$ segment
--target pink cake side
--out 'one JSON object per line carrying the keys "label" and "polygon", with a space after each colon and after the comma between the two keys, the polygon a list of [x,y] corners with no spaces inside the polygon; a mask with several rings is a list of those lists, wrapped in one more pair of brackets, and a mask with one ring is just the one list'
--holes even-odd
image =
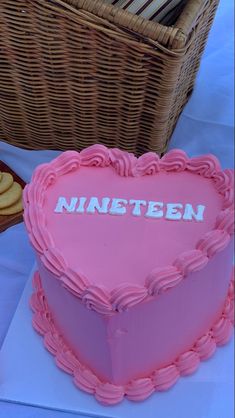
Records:
{"label": "pink cake side", "polygon": [[36,273],[33,281],[35,292],[31,298],[31,306],[34,312],[33,325],[37,332],[44,337],[44,343],[49,352],[54,355],[57,366],[74,377],[74,382],[81,390],[94,395],[99,402],[105,405],[113,405],[122,401],[125,395],[129,400],[136,401],[141,401],[147,398],[155,391],[163,391],[167,390],[175,384],[180,376],[186,376],[191,374],[196,371],[201,361],[206,360],[212,356],[217,347],[224,345],[229,341],[233,330],[234,320],[234,279],[231,280],[227,296],[222,308],[220,315],[214,323],[187,350],[183,352],[170,363],[161,368],[155,369],[148,375],[141,378],[133,379],[125,385],[117,385],[101,380],[87,365],[82,363],[78,357],[74,355],[70,347],[58,330],[51,314],[40,278],[39,274]]}
{"label": "pink cake side", "polygon": [[39,260],[38,265],[42,285],[53,320],[58,330],[76,356],[82,363],[87,365],[98,378],[104,381],[119,385],[127,384],[131,380],[149,376],[153,370],[164,367],[174,361],[176,357],[193,346],[199,337],[205,334],[221,316],[231,277],[232,249],[232,242],[226,249],[217,254],[205,268],[199,272],[192,273],[181,283],[155,299],[150,298],[126,311],[109,316],[104,316],[88,309],[72,294],[60,284]]}

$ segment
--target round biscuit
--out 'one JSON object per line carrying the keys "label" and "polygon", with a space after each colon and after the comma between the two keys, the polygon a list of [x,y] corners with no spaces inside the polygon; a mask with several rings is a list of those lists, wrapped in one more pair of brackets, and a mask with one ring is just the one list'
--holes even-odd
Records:
{"label": "round biscuit", "polygon": [[1,173],[0,184],[0,194],[1,194],[7,191],[12,185],[14,180],[13,181],[13,176],[9,173],[3,172]]}
{"label": "round biscuit", "polygon": [[4,209],[15,204],[20,198],[22,194],[22,188],[18,183],[14,182],[13,182],[12,186],[5,192],[0,195],[0,209]]}
{"label": "round biscuit", "polygon": [[3,215],[13,215],[18,213],[22,211],[23,209],[22,198],[20,198],[15,204],[9,207],[2,209],[0,209],[0,216]]}

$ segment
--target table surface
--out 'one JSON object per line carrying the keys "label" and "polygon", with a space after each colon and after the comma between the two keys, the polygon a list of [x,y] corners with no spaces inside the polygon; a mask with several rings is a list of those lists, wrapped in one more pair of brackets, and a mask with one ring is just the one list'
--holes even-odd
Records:
{"label": "table surface", "polygon": [[[183,112],[172,137],[169,148],[180,148],[184,150],[191,156],[207,153],[214,153],[219,159],[223,168],[232,168],[234,164],[234,147],[233,143],[234,133],[234,109],[233,96],[234,70],[233,66],[234,30],[233,21],[234,7],[233,0],[221,0],[201,64],[193,94]],[[28,241],[23,223],[19,224],[0,234],[0,347],[2,345],[34,261],[34,256]],[[28,151],[17,148],[0,141],[0,159],[7,163],[11,168],[27,182],[29,181],[33,170],[38,164],[49,161],[57,155],[59,151]],[[46,418],[53,417],[72,418],[74,414],[57,412],[36,408],[0,402],[0,417]],[[233,418],[227,416],[221,418]]]}

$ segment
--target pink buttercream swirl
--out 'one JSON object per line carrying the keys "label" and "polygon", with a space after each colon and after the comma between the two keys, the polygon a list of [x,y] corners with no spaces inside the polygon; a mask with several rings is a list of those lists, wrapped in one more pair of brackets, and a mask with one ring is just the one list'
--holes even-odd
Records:
{"label": "pink buttercream swirl", "polygon": [[69,268],[67,268],[66,271],[65,275],[62,276],[61,279],[63,286],[66,288],[75,295],[75,296],[80,297],[84,294],[85,290],[89,287],[89,283],[85,276],[81,273],[76,272]]}
{"label": "pink buttercream swirl", "polygon": [[86,392],[94,395],[99,402],[105,405],[113,405],[122,401],[124,396],[133,401],[140,401],[145,399],[151,395],[154,391],[163,391],[168,389],[176,383],[180,376],[186,376],[196,371],[199,365],[201,360],[206,360],[213,354],[217,346],[227,343],[231,335],[233,327],[234,307],[234,280],[231,281],[221,317],[216,322],[206,333],[197,340],[191,349],[183,353],[170,364],[162,368],[155,370],[148,376],[138,379],[133,380],[125,385],[117,385],[101,381],[93,372],[80,362],[68,347],[62,336],[58,332],[54,324],[43,290],[38,272],[34,274],[33,284],[35,291],[31,298],[30,304],[34,312],[33,325],[37,332],[44,337],[44,343],[46,347],[55,357],[56,364],[64,371],[74,376],[74,382],[77,387]]}
{"label": "pink buttercream swirl", "polygon": [[[230,320],[233,325],[234,323],[234,289],[232,289],[232,293],[229,298],[228,297],[225,303],[224,310],[224,316]],[[230,293],[230,288],[229,291]]]}
{"label": "pink buttercream swirl", "polygon": [[[38,253],[42,254],[48,247],[53,245],[52,239],[46,227],[46,223],[45,214],[42,207],[39,202],[39,198],[35,195],[33,186],[31,184],[26,186],[23,196],[25,204],[24,213],[24,220],[29,234],[29,238],[33,246]],[[32,203],[36,202],[35,203],[37,210],[35,210],[35,206],[32,204],[27,204],[29,197],[31,191]],[[40,188],[38,188],[38,192],[40,192]]]}
{"label": "pink buttercream swirl", "polygon": [[136,166],[136,175],[144,176],[145,175],[153,175],[159,172],[160,170],[160,160],[159,156],[155,153],[151,152],[148,152],[139,157]]}
{"label": "pink buttercream swirl", "polygon": [[110,383],[106,382],[108,383],[103,383],[97,386],[95,392],[95,398],[101,403],[105,405],[113,405],[119,403],[123,400],[124,394],[124,388],[121,386],[114,385]]}
{"label": "pink buttercream swirl", "polygon": [[46,268],[49,270],[58,277],[62,276],[61,275],[61,272],[65,271],[67,268],[67,266],[63,257],[59,251],[54,247],[48,247],[41,257],[41,259]]}
{"label": "pink buttercream swirl", "polygon": [[224,208],[227,208],[233,205],[234,197],[234,170],[229,170],[227,169],[226,168],[225,173],[227,177],[226,187],[224,188],[223,193],[225,199],[224,204]]}
{"label": "pink buttercream swirl", "polygon": [[198,353],[194,350],[189,350],[178,357],[175,364],[176,364],[177,368],[178,369],[181,376],[185,376],[191,374],[195,372],[199,366],[200,362],[200,358]]}
{"label": "pink buttercream swirl", "polygon": [[126,386],[125,391],[126,396],[129,400],[136,401],[141,401],[149,397],[155,390],[152,379],[147,377],[148,378],[141,378],[133,381]]}
{"label": "pink buttercream swirl", "polygon": [[145,287],[136,285],[129,285],[123,284],[111,292],[111,302],[113,309],[119,312],[121,312],[143,301],[148,295],[147,289]]}
{"label": "pink buttercream swirl", "polygon": [[194,250],[188,251],[183,253],[174,261],[173,265],[180,271],[181,271],[184,276],[186,276],[190,273],[200,270],[205,267],[208,262],[208,257],[200,250],[196,249]]}
{"label": "pink buttercream swirl", "polygon": [[25,204],[25,208],[27,208],[30,203],[30,201],[33,201],[38,204],[36,205],[40,208],[42,208],[44,201],[44,193],[46,189],[45,185],[39,184],[39,186],[34,188],[33,183],[31,183],[27,185],[26,186],[23,191],[24,202]]}
{"label": "pink buttercream swirl", "polygon": [[81,369],[75,370],[74,377],[74,382],[78,387],[86,392],[91,394],[94,393],[100,382],[98,378],[88,369],[85,368]]}
{"label": "pink buttercream swirl", "polygon": [[171,387],[176,383],[180,376],[179,370],[177,368],[175,364],[173,364],[168,366],[161,369],[155,371],[152,375],[152,380],[156,391],[163,391],[167,390]]}
{"label": "pink buttercream swirl", "polygon": [[110,152],[110,157],[112,166],[113,166],[118,174],[123,177],[134,176],[135,174],[136,169],[137,159],[133,154],[117,149],[111,149]]}
{"label": "pink buttercream swirl", "polygon": [[80,167],[81,163],[81,158],[79,153],[75,151],[68,151],[64,152],[55,159],[51,164],[58,175],[60,176],[76,170]]}
{"label": "pink buttercream swirl", "polygon": [[194,348],[195,350],[198,354],[201,360],[206,360],[210,357],[212,356],[216,349],[216,343],[214,338],[213,337],[211,332],[209,332],[203,336],[201,338],[200,337],[196,343]]}
{"label": "pink buttercream swirl", "polygon": [[183,275],[181,273],[177,268],[173,266],[168,266],[170,267],[161,268],[157,268],[152,271],[149,275],[146,280],[146,286],[148,290],[149,295],[157,295],[162,293],[170,289],[175,286],[183,279]]}
{"label": "pink buttercream swirl", "polygon": [[213,331],[213,335],[216,342],[217,346],[221,346],[227,343],[229,340],[233,332],[233,324],[230,319],[231,318],[223,317],[215,324],[215,325],[212,330]]}
{"label": "pink buttercream swirl", "polygon": [[233,208],[234,202],[234,170],[228,169],[225,170],[216,172],[212,177],[213,180],[215,185],[216,190],[224,197],[223,208],[224,209],[229,208]]}
{"label": "pink buttercream swirl", "polygon": [[68,350],[66,346],[62,345],[60,350],[57,350],[55,360],[58,367],[64,371],[69,374],[73,374],[73,370],[78,369],[80,370],[82,367],[80,363],[71,350]]}
{"label": "pink buttercream swirl", "polygon": [[94,285],[90,285],[83,293],[82,295],[82,299],[83,303],[89,308],[92,309],[94,308],[98,313],[107,315],[112,314],[112,306],[110,302],[110,299],[109,294],[104,287],[99,287]]}
{"label": "pink buttercream swirl", "polygon": [[191,158],[187,166],[187,169],[192,172],[200,175],[206,178],[211,178],[216,172],[220,172],[221,168],[220,164],[218,160],[215,156],[208,154],[208,155]]}
{"label": "pink buttercream swirl", "polygon": [[60,349],[63,345],[63,340],[61,336],[55,331],[54,333],[50,332],[47,332],[44,337],[44,344],[47,348],[47,349],[52,355],[56,355],[58,347],[60,347]]}
{"label": "pink buttercream swirl", "polygon": [[221,193],[226,189],[229,184],[229,179],[225,171],[225,170],[223,171],[219,171],[214,173],[213,176],[213,180],[216,190]]}
{"label": "pink buttercream swirl", "polygon": [[185,170],[187,166],[188,158],[185,152],[181,150],[175,149],[176,150],[171,150],[162,157],[160,161],[160,168],[166,171],[180,172]]}
{"label": "pink buttercream swirl", "polygon": [[88,166],[105,167],[110,165],[110,151],[106,147],[102,145],[96,144],[82,150],[80,153],[81,162],[83,166]]}
{"label": "pink buttercream swirl", "polygon": [[222,251],[228,244],[230,240],[230,236],[225,230],[217,229],[219,230],[214,230],[209,232],[205,234],[204,238],[198,241],[197,245],[197,249],[200,250],[208,256],[206,257],[211,257],[219,251]]}
{"label": "pink buttercream swirl", "polygon": [[223,170],[225,171],[219,171],[213,174],[212,178],[216,188],[216,190],[222,194],[225,194],[226,191],[231,190],[233,191],[234,181],[234,170],[228,169]]}
{"label": "pink buttercream swirl", "polygon": [[221,230],[227,231],[229,235],[235,234],[234,233],[234,221],[235,215],[234,210],[228,209],[224,209],[226,210],[221,211],[217,217],[216,220],[215,228]]}
{"label": "pink buttercream swirl", "polygon": [[[54,183],[57,177],[57,174],[53,167],[52,163],[46,163],[38,166],[33,173],[32,182],[37,183],[42,186],[45,190],[51,185]],[[33,189],[35,190],[33,191],[37,193],[37,190]]]}
{"label": "pink buttercream swirl", "polygon": [[[109,149],[102,145],[94,145],[78,153],[74,151],[68,151],[60,155],[50,163],[41,165],[35,170],[31,183],[24,189],[24,218],[30,241],[46,267],[52,272],[71,293],[80,298],[87,307],[100,313],[110,315],[110,313],[125,310],[143,301],[148,296],[155,297],[179,284],[182,278],[193,272],[202,269],[207,263],[209,258],[227,246],[231,236],[234,232],[233,191],[233,174],[232,170],[221,171],[220,165],[216,157],[209,155],[202,157],[189,158],[182,150],[172,150],[161,159],[154,153],[146,153],[138,159],[132,154],[116,149]],[[200,239],[195,248],[180,254],[172,264],[152,271],[148,276],[144,285],[130,288],[127,283],[109,292],[104,288],[92,286],[89,280],[80,273],[76,273],[69,268],[61,253],[56,249],[51,236],[46,226],[45,214],[43,208],[45,192],[56,180],[60,176],[75,170],[79,170],[82,166],[88,167],[93,166],[106,167],[111,165],[120,176],[132,176],[155,175],[159,172],[180,172],[185,170],[211,179],[216,189],[223,196],[223,209],[217,216],[214,229]]]}

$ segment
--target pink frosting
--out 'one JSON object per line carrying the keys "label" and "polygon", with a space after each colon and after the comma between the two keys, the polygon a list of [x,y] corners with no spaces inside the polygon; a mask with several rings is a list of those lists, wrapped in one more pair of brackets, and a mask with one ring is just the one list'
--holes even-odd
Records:
{"label": "pink frosting", "polygon": [[101,403],[107,405],[111,405],[116,404],[122,401],[124,396],[124,388],[120,386],[114,385],[107,382],[108,383],[104,383],[97,386],[95,392],[95,398]]}
{"label": "pink frosting", "polygon": [[224,316],[217,322],[213,328],[213,335],[217,345],[220,346],[221,346],[227,343],[229,340],[232,334],[233,330],[233,324],[228,317]]}
{"label": "pink frosting", "polygon": [[230,236],[227,231],[218,229],[220,230],[215,230],[207,233],[204,237],[204,238],[199,241],[197,245],[197,249],[202,252],[203,252],[208,256],[206,257],[211,257],[218,252],[224,249],[228,244],[230,240]]}
{"label": "pink frosting", "polygon": [[147,289],[141,286],[133,285],[127,285],[123,284],[111,292],[111,301],[113,309],[118,311],[120,312],[126,310],[126,309],[139,303],[145,299],[148,295]]}
{"label": "pink frosting", "polygon": [[125,393],[128,399],[134,401],[141,401],[149,397],[154,391],[155,390],[152,379],[147,377],[148,378],[143,378],[137,379],[128,384],[125,389]]}
{"label": "pink frosting", "polygon": [[110,155],[109,151],[105,146],[101,145],[94,145],[85,149],[80,152],[81,162],[83,166],[87,166],[104,167],[109,166],[111,161],[110,159]]}
{"label": "pink frosting", "polygon": [[79,274],[72,270],[68,267],[66,270],[66,276],[62,276],[61,280],[63,284],[63,286],[76,296],[81,297],[89,286],[89,283],[85,277],[81,274]]}
{"label": "pink frosting", "polygon": [[73,354],[73,353],[69,351],[65,352],[61,351],[63,352],[58,353],[55,359],[57,366],[64,371],[69,374],[73,374],[73,370],[78,369],[76,368],[81,368],[81,364]]}
{"label": "pink frosting", "polygon": [[216,349],[216,342],[211,332],[207,333],[209,334],[206,334],[199,339],[195,345],[195,349],[197,352],[201,360],[206,360],[210,357],[212,356]]}
{"label": "pink frosting", "polygon": [[136,166],[136,174],[137,172],[140,176],[147,175],[152,175],[158,173],[160,170],[160,160],[159,156],[155,153],[151,152],[148,152],[139,157]]}
{"label": "pink frosting", "polygon": [[176,364],[181,376],[184,376],[189,375],[196,371],[196,370],[199,366],[200,362],[200,358],[197,352],[193,350],[191,350],[182,354],[177,360]]}
{"label": "pink frosting", "polygon": [[201,360],[206,360],[213,354],[217,346],[225,344],[229,339],[231,335],[233,327],[234,305],[234,283],[232,279],[222,314],[209,331],[197,340],[191,349],[183,353],[170,364],[164,367],[154,371],[148,376],[132,380],[125,385],[117,385],[102,381],[88,368],[84,365],[82,365],[69,348],[57,330],[51,315],[40,279],[39,274],[35,272],[34,281],[35,292],[31,298],[31,306],[34,312],[33,323],[34,327],[40,334],[44,336],[44,343],[49,352],[55,356],[55,360],[57,364],[62,370],[74,376],[74,382],[76,386],[86,392],[95,395],[95,398],[104,405],[112,405],[121,402],[124,396],[133,401],[140,401],[145,399],[151,395],[154,391],[161,391],[169,389],[173,385],[174,385],[180,376],[186,376],[196,371],[199,365]]}
{"label": "pink frosting", "polygon": [[122,151],[118,149],[111,149],[110,152],[111,165],[113,166],[118,174],[125,177],[132,176],[135,174],[134,171],[136,167],[137,159],[134,155],[127,152]]}
{"label": "pink frosting", "polygon": [[[24,190],[24,217],[30,240],[45,267],[54,274],[69,291],[82,300],[87,307],[100,313],[109,315],[115,312],[125,310],[140,303],[148,297],[155,297],[180,283],[182,279],[191,273],[201,269],[207,264],[209,259],[227,246],[234,231],[233,208],[233,178],[231,170],[222,171],[218,160],[211,155],[190,159],[182,150],[172,150],[161,159],[154,153],[147,153],[138,159],[133,155],[117,149],[108,150],[104,145],[95,145],[80,152],[70,151],[64,153],[50,163],[39,166],[35,171],[31,182]],[[109,289],[101,283],[96,283],[80,271],[71,267],[70,263],[58,248],[47,225],[46,212],[44,208],[48,189],[66,174],[78,172],[81,167],[99,167],[107,171],[111,166],[121,178],[142,179],[145,175],[149,178],[160,175],[170,175],[175,173],[179,176],[187,173],[198,176],[206,181],[210,180],[222,200],[222,206],[218,213],[214,226],[202,234],[195,247],[184,251],[174,258],[171,263],[161,266],[152,267],[141,283],[136,284],[126,282]]]}
{"label": "pink frosting", "polygon": [[161,293],[177,285],[181,281],[183,277],[181,272],[174,266],[168,266],[170,267],[162,268],[163,269],[159,268],[153,270],[147,278],[146,281],[146,285],[148,289],[149,294],[152,295],[156,295]]}
{"label": "pink frosting", "polygon": [[234,219],[235,217],[234,210],[228,209],[224,209],[226,210],[221,211],[219,215],[217,216],[216,225],[215,224],[216,229],[221,230],[227,231],[229,235],[232,235],[234,230]]}
{"label": "pink frosting", "polygon": [[77,152],[73,151],[69,151],[65,153],[63,153],[60,157],[60,159],[56,160],[54,165],[53,166],[54,170],[53,175],[54,177],[56,175],[61,176],[69,172],[75,171],[76,170],[80,167],[81,163],[81,158],[79,154]]}
{"label": "pink frosting", "polygon": [[156,371],[152,374],[152,379],[154,386],[157,391],[163,391],[167,390],[173,386],[177,381],[179,379],[180,375],[179,371],[175,364],[173,364]]}
{"label": "pink frosting", "polygon": [[195,157],[191,159],[188,165],[188,170],[195,173],[207,178],[210,178],[216,174],[216,173],[221,171],[221,167],[219,162],[216,158],[216,157],[210,154],[203,156]]}
{"label": "pink frosting", "polygon": [[90,286],[83,292],[82,299],[87,308],[91,308],[89,309],[95,308],[96,311],[102,314],[111,314],[112,308],[108,292],[100,287],[96,286]]}
{"label": "pink frosting", "polygon": [[74,377],[74,381],[77,386],[81,389],[89,393],[95,393],[97,387],[99,386],[100,382],[98,378],[88,369],[79,368],[78,370],[75,370]]}
{"label": "pink frosting", "polygon": [[177,269],[181,271],[183,276],[187,276],[190,273],[200,270],[205,267],[208,262],[208,257],[200,250],[196,249],[194,250],[188,251],[180,255],[174,263],[174,266],[178,268]]}
{"label": "pink frosting", "polygon": [[185,152],[181,150],[172,150],[170,151],[164,155],[160,161],[160,167],[166,171],[173,171],[178,172],[183,171],[187,168],[188,158]]}

